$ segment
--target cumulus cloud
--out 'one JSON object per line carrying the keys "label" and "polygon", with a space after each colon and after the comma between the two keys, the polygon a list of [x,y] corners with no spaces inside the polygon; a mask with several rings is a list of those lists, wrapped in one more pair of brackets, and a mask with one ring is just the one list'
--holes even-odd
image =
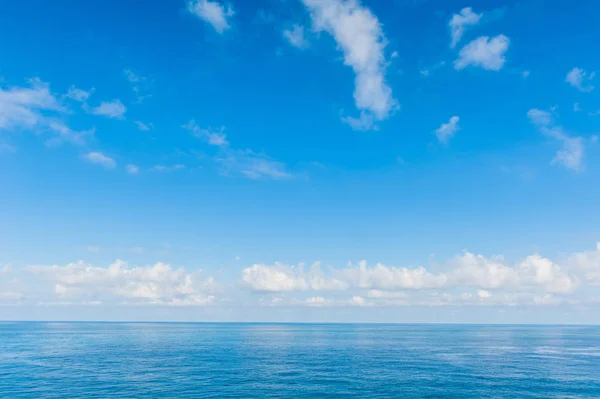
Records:
{"label": "cumulus cloud", "polygon": [[452,116],[447,123],[442,124],[439,128],[434,131],[439,142],[446,144],[449,140],[449,139],[453,137],[459,129],[458,123],[460,119],[458,116]]}
{"label": "cumulus cloud", "polygon": [[245,285],[256,291],[269,292],[301,291],[308,290],[339,290],[348,288],[345,282],[332,278],[326,278],[321,269],[319,263],[314,264],[309,270],[305,271],[303,265],[296,267],[277,263],[272,266],[261,264],[256,264],[250,267],[246,268],[242,271],[242,280]]}
{"label": "cumulus cloud", "polygon": [[217,1],[201,0],[188,1],[187,7],[188,11],[199,18],[213,26],[216,31],[221,34],[230,28],[230,19],[235,13],[233,9],[230,5],[226,6]]}
{"label": "cumulus cloud", "polygon": [[583,273],[584,279],[588,284],[595,286],[600,286],[600,242],[598,242],[594,251],[587,251],[571,254],[568,258],[568,265],[575,270]]}
{"label": "cumulus cloud", "polygon": [[385,81],[385,75],[387,63],[384,51],[387,42],[384,36],[381,25],[377,17],[367,8],[361,5],[358,0],[302,0],[310,14],[315,31],[328,33],[333,37],[344,56],[344,63],[352,68],[355,74],[355,85],[354,98],[356,106],[360,112],[360,118],[344,118],[343,121],[350,124],[354,128],[364,129],[373,127],[375,122],[388,118],[393,110],[399,106],[392,95],[392,91]]}
{"label": "cumulus cloud", "polygon": [[114,119],[123,119],[126,112],[126,108],[120,100],[116,99],[114,100],[105,102],[101,102],[98,106],[89,108],[89,113],[96,115]]}
{"label": "cumulus cloud", "polygon": [[566,82],[577,89],[582,92],[589,92],[593,90],[594,86],[590,82],[595,78],[595,72],[589,73],[582,69],[577,67],[575,67],[569,71],[565,79]]}
{"label": "cumulus cloud", "polygon": [[453,49],[462,37],[466,28],[470,26],[474,26],[479,23],[483,14],[478,14],[472,11],[472,7],[465,7],[457,14],[453,14],[449,22],[449,26],[451,35],[451,43],[450,47]]}
{"label": "cumulus cloud", "polygon": [[460,70],[468,66],[476,66],[487,70],[498,71],[505,65],[505,55],[509,47],[509,38],[504,35],[499,35],[490,39],[488,36],[482,36],[472,41],[462,48],[459,53],[459,58],[454,62],[455,69]]}
{"label": "cumulus cloud", "polygon": [[305,35],[304,27],[298,24],[294,24],[291,29],[286,29],[282,32],[284,37],[291,45],[300,49],[304,49],[308,47],[308,42]]}
{"label": "cumulus cloud", "polygon": [[166,305],[207,305],[215,300],[213,293],[218,290],[218,286],[212,277],[202,278],[200,272],[188,272],[181,268],[176,270],[169,265],[160,262],[150,266],[136,267],[130,268],[126,262],[118,260],[107,267],[93,266],[82,261],[64,266],[31,266],[20,272],[19,278],[27,284],[22,295],[28,301],[43,301],[49,303],[59,300],[71,303],[88,303],[93,302],[105,304],[113,303]]}
{"label": "cumulus cloud", "polygon": [[90,152],[83,155],[82,158],[90,163],[99,165],[107,169],[114,169],[116,166],[116,162],[114,159],[107,156],[100,152]]}
{"label": "cumulus cloud", "polygon": [[573,137],[567,134],[562,127],[555,124],[554,119],[554,115],[551,111],[536,109],[529,109],[527,116],[532,123],[537,126],[541,133],[556,140],[561,143],[561,148],[557,152],[551,163],[558,164],[575,171],[579,171],[583,168],[584,148],[584,141],[582,137]]}

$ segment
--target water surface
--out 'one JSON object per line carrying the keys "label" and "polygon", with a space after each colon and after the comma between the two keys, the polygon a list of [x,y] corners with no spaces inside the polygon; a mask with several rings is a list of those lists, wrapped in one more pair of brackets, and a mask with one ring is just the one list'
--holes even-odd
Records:
{"label": "water surface", "polygon": [[486,326],[430,325],[198,324],[141,323],[0,323],[0,399],[87,398],[331,398],[335,397],[406,398],[600,398],[600,327],[582,326]]}

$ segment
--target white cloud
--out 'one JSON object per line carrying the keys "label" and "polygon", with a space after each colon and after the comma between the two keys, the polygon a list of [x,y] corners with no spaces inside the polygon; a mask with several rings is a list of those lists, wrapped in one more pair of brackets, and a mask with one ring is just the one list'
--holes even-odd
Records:
{"label": "white cloud", "polygon": [[311,297],[306,299],[306,304],[310,306],[321,306],[325,305],[326,301],[325,298],[318,296],[314,296],[316,297]]}
{"label": "white cloud", "polygon": [[295,267],[278,263],[272,266],[261,264],[256,264],[250,267],[246,268],[242,271],[242,280],[246,285],[256,291],[271,292],[300,291],[308,290],[325,291],[343,290],[348,288],[347,284],[339,279],[331,277],[329,278],[323,273],[318,262],[305,271],[303,265]]}
{"label": "white cloud", "polygon": [[294,24],[291,29],[286,29],[282,32],[284,37],[291,45],[300,49],[304,49],[308,47],[308,42],[305,36],[304,27],[298,24]]}
{"label": "white cloud", "polygon": [[127,166],[126,164],[126,169],[127,173],[133,175],[138,174],[140,170],[139,167],[133,164],[128,164]]}
{"label": "white cloud", "polygon": [[439,128],[434,131],[439,142],[446,144],[449,140],[449,139],[453,137],[459,129],[458,123],[461,119],[457,116],[452,116],[447,123],[442,124]]}
{"label": "white cloud", "polygon": [[32,131],[39,134],[48,133],[52,135],[45,143],[51,147],[67,142],[76,145],[85,145],[88,138],[93,137],[95,129],[80,131],[72,130],[61,117],[70,112],[50,90],[49,84],[43,82],[37,78],[28,80],[30,87],[13,87],[7,90],[0,88],[0,130]]}
{"label": "white cloud", "polygon": [[229,143],[224,132],[226,128],[222,127],[218,130],[204,129],[199,127],[194,120],[190,120],[187,124],[182,126],[182,127],[190,132],[194,136],[202,139],[210,145],[221,147],[225,147],[229,145]]}
{"label": "white cloud", "polygon": [[530,71],[528,70],[526,70],[522,72],[522,77],[525,78],[529,77],[530,75]]}
{"label": "white cloud", "polygon": [[134,121],[134,122],[140,131],[150,131],[152,127],[152,124],[147,124],[140,121]]}
{"label": "white cloud", "polygon": [[589,284],[595,286],[600,286],[600,242],[598,242],[596,246],[595,250],[576,253],[571,254],[568,258],[568,265],[570,266],[575,270],[583,272],[584,279]]}
{"label": "white cloud", "polygon": [[292,174],[287,171],[285,164],[271,158],[264,154],[254,152],[248,149],[246,150],[228,150],[215,159],[222,167],[225,174],[237,173],[251,179],[258,180],[266,178],[276,180],[284,180],[292,178]]}
{"label": "white cloud", "polygon": [[562,147],[556,154],[552,161],[552,164],[558,164],[575,171],[580,171],[582,167],[584,155],[584,140],[580,137],[572,137],[565,133],[562,127],[554,124],[553,114],[551,111],[536,109],[529,110],[527,115],[531,122],[536,125],[542,134],[555,139],[561,143]]}
{"label": "white cloud", "polygon": [[69,89],[66,96],[69,98],[78,102],[83,102],[87,101],[90,96],[92,95],[95,90],[96,89],[92,88],[91,89],[87,91],[80,89],[73,85],[69,88]]}
{"label": "white cloud", "polygon": [[[344,55],[344,63],[352,68],[356,76],[354,98],[356,106],[361,112],[360,119],[344,120],[348,122],[372,119],[376,121],[383,120],[389,117],[392,111],[398,107],[397,101],[393,98],[391,89],[385,81],[385,72],[387,64],[384,53],[387,42],[382,31],[381,24],[375,15],[367,8],[361,5],[358,0],[302,0],[310,14],[314,28],[317,32],[325,31],[331,35]],[[367,127],[366,123],[356,124],[350,126]]]}
{"label": "white cloud", "polygon": [[116,99],[111,101],[105,102],[101,102],[97,107],[89,108],[89,112],[95,115],[97,115],[115,119],[123,119],[126,111],[126,107],[122,103],[120,100]]}
{"label": "white cloud", "polygon": [[454,62],[455,69],[460,70],[468,66],[477,66],[487,70],[498,71],[505,65],[505,54],[507,51],[510,43],[509,38],[503,35],[498,35],[491,39],[487,36],[480,37],[472,41],[462,48],[459,53],[459,58]]}
{"label": "white cloud", "polygon": [[226,30],[230,28],[230,19],[235,14],[233,8],[229,5],[225,6],[217,1],[201,0],[188,1],[187,7],[188,11],[208,23],[211,24],[216,31],[221,34]]}
{"label": "white cloud", "polygon": [[580,112],[581,110],[580,104],[577,102],[576,101],[573,105],[573,111],[576,112]]}
{"label": "white cloud", "polygon": [[589,92],[593,90],[594,86],[589,83],[595,76],[595,72],[588,73],[583,69],[576,67],[569,71],[566,77],[565,81],[582,92]]}
{"label": "white cloud", "polygon": [[273,292],[296,291],[309,289],[306,281],[303,277],[297,276],[293,269],[284,267],[280,265],[276,266],[269,266],[256,264],[248,268],[244,269],[242,279],[244,283],[254,290],[268,292]]}
{"label": "white cloud", "polygon": [[548,126],[553,123],[553,119],[552,112],[547,110],[534,109],[529,110],[527,114],[528,117],[533,124],[540,126]]}
{"label": "white cloud", "polygon": [[61,299],[75,303],[82,301],[94,301],[101,303],[149,304],[178,306],[193,305],[207,305],[214,301],[213,293],[219,288],[212,277],[201,279],[200,272],[189,273],[182,269],[174,269],[169,265],[159,262],[152,266],[129,268],[126,262],[118,260],[107,267],[98,267],[87,264],[81,261],[64,266],[35,266],[27,268],[23,274],[30,280],[35,280],[36,285],[31,296],[37,295],[41,297],[30,299],[43,300]]}
{"label": "white cloud", "polygon": [[154,166],[150,169],[150,171],[157,172],[168,172],[185,169],[185,165],[181,164],[177,164],[169,166],[159,164]]}
{"label": "white cloud", "polygon": [[390,267],[378,263],[373,267],[369,267],[365,261],[361,261],[357,267],[350,266],[341,270],[336,274],[338,279],[355,287],[383,290],[411,289],[415,290],[429,288],[440,287],[446,284],[447,277],[442,274],[432,274],[423,267],[418,267],[413,269],[405,268]]}
{"label": "white cloud", "polygon": [[477,25],[480,21],[483,14],[478,14],[473,12],[471,7],[466,7],[461,10],[459,14],[453,14],[453,15],[449,22],[449,26],[451,34],[451,43],[450,47],[454,48],[458,42],[459,42],[463,35],[466,27],[473,26]]}
{"label": "white cloud", "polygon": [[100,252],[101,248],[98,246],[88,246],[86,249],[87,251],[92,253],[96,253]]}
{"label": "white cloud", "polygon": [[147,98],[151,97],[151,94],[149,94],[149,83],[147,78],[139,75],[127,68],[124,72],[126,79],[132,84],[132,89],[136,97],[137,103],[140,103]]}
{"label": "white cloud", "polygon": [[231,147],[224,132],[224,126],[217,130],[205,129],[200,128],[193,119],[181,127],[187,130],[194,136],[200,138],[210,145],[219,148],[218,154],[213,157],[214,161],[220,165],[224,174],[229,175],[238,174],[254,180],[269,178],[267,179],[282,180],[292,178],[292,174],[287,171],[285,164],[274,159],[262,153],[257,153],[249,149],[237,149]]}
{"label": "white cloud", "polygon": [[83,155],[82,158],[91,163],[100,165],[107,169],[112,169],[116,167],[116,161],[113,159],[105,155],[100,152],[90,152]]}
{"label": "white cloud", "polygon": [[49,146],[56,146],[66,142],[76,145],[82,146],[85,145],[88,137],[93,137],[95,130],[94,128],[86,131],[75,131],[70,128],[61,121],[59,120],[47,120],[47,129],[56,135],[45,142]]}

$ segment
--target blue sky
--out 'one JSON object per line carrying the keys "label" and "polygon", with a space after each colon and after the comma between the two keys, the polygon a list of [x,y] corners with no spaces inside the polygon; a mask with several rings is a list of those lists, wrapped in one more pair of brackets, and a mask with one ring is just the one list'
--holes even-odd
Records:
{"label": "blue sky", "polygon": [[600,283],[599,143],[600,123],[599,54],[598,4],[591,1],[388,1],[312,0],[214,1],[88,1],[61,0],[0,3],[0,271],[0,319],[87,319],[331,321],[599,322],[595,290]]}

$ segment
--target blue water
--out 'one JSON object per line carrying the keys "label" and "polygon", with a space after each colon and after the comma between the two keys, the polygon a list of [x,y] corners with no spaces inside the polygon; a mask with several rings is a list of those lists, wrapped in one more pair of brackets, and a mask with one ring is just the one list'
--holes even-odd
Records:
{"label": "blue water", "polygon": [[325,398],[340,397],[401,398],[600,398],[600,327],[568,326],[563,327],[419,325],[309,325],[287,324],[129,324],[107,323],[0,323],[0,398],[223,398]]}

